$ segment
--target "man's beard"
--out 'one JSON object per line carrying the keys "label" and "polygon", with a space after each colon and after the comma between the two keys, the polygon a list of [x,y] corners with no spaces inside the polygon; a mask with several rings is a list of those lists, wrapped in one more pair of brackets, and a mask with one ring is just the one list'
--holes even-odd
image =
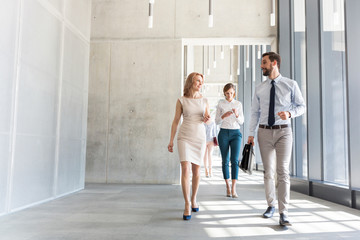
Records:
{"label": "man's beard", "polygon": [[265,71],[263,71],[263,76],[268,76],[272,73],[273,69],[272,65],[270,65],[270,69],[265,69]]}

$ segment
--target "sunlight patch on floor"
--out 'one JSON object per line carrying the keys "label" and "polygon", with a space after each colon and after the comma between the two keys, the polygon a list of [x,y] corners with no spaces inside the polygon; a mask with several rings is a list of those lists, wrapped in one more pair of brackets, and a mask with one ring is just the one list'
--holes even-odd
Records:
{"label": "sunlight patch on floor", "polygon": [[246,205],[240,204],[230,204],[228,205],[224,204],[222,205],[208,205],[204,207],[203,206],[204,210],[213,211],[237,211],[252,210],[253,208]]}
{"label": "sunlight patch on floor", "polygon": [[[345,224],[344,225],[349,227],[355,230],[360,231],[360,221],[345,221],[341,223]],[[359,237],[360,239],[360,236]]]}
{"label": "sunlight patch on floor", "polygon": [[[360,217],[356,216],[353,215],[342,211],[324,211],[320,212],[313,212],[316,214],[323,217],[325,219],[331,220],[334,221],[340,221],[355,220],[360,221]],[[360,223],[359,226],[360,228]]]}
{"label": "sunlight patch on floor", "polygon": [[312,209],[329,209],[329,207],[316,203],[312,202],[296,203],[295,200],[290,200],[291,202],[291,206],[292,204],[293,208]]}
{"label": "sunlight patch on floor", "polygon": [[317,222],[313,224],[312,224],[311,220],[304,223],[297,223],[293,225],[292,229],[293,229],[299,233],[320,233],[327,232],[327,233],[331,232],[335,233],[336,232],[348,232],[355,231],[355,230],[346,226],[344,226],[340,221],[339,223],[333,222]]}
{"label": "sunlight patch on floor", "polygon": [[[217,238],[236,237],[264,236],[273,235],[279,235],[279,232],[270,227],[258,226],[260,227],[251,226],[253,227],[236,227],[216,228],[217,227],[211,228],[204,228],[207,233],[209,237]],[[285,232],[287,233],[285,234],[296,234],[296,232],[289,230]]]}

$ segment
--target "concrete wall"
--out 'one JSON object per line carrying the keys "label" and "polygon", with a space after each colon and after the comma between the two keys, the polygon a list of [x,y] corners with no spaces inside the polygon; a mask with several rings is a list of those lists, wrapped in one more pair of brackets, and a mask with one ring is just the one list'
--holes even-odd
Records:
{"label": "concrete wall", "polygon": [[78,1],[64,0],[5,0],[1,2],[0,15],[0,111],[0,215],[11,212],[76,191],[84,187],[86,139],[89,55],[91,1],[85,0]]}
{"label": "concrete wall", "polygon": [[[89,93],[89,110],[87,168],[86,181],[100,182],[159,183],[172,183],[177,180],[179,175],[178,171],[174,171],[179,163],[174,159],[175,153],[171,157],[167,151],[167,146],[164,142],[168,141],[169,124],[173,117],[176,99],[180,95],[181,81],[174,81],[175,76],[181,76],[181,42],[166,40],[155,41],[151,40],[142,41],[118,41],[111,43],[92,43],[91,52],[91,63]],[[160,63],[163,67],[159,68]]]}
{"label": "concrete wall", "polygon": [[156,0],[154,7],[154,21],[152,29],[148,29],[148,1],[108,0],[92,0],[92,6],[90,75],[86,178],[87,182],[153,183],[179,183],[179,166],[176,147],[173,155],[167,152],[171,124],[174,114],[176,100],[181,94],[182,68],[183,60],[181,38],[267,38],[276,36],[276,27],[270,27],[271,1],[257,0],[230,0],[214,1],[214,28],[208,28],[208,0]]}

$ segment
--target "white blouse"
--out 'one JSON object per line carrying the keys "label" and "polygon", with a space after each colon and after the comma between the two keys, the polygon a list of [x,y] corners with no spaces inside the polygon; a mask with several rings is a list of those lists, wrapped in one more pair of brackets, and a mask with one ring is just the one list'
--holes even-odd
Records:
{"label": "white blouse", "polygon": [[[244,118],[242,106],[241,102],[238,101],[233,99],[230,103],[225,99],[221,99],[218,103],[216,111],[216,116],[215,121],[217,125],[220,125],[220,128],[229,129],[240,129],[240,125],[242,125],[244,121]],[[236,114],[233,114],[223,119],[221,117],[223,114],[229,111],[232,111],[232,109],[237,109],[238,115],[237,119],[235,115]]]}

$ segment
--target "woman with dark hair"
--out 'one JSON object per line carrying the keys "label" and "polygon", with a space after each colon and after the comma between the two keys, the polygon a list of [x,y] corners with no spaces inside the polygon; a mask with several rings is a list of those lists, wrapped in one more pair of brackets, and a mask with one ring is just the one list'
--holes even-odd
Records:
{"label": "woman with dark hair", "polygon": [[[226,196],[229,197],[237,198],[238,196],[236,192],[236,182],[238,178],[238,165],[241,145],[242,135],[240,131],[240,125],[242,125],[244,121],[243,111],[241,102],[235,100],[235,86],[231,83],[227,83],[224,87],[223,91],[225,99],[220,100],[217,106],[216,114],[216,118],[215,120],[217,125],[220,125],[220,131],[218,135],[218,142],[222,158],[222,168],[223,176],[225,180],[227,193],[226,192]],[[231,173],[232,185],[230,186],[229,162],[231,159]]]}
{"label": "woman with dark hair", "polygon": [[[185,202],[185,209],[183,215],[184,220],[191,220],[191,212],[196,212],[200,210],[196,200],[200,179],[200,165],[205,153],[206,145],[206,135],[205,128],[203,124],[208,122],[210,118],[208,101],[199,93],[204,81],[203,75],[199,73],[193,72],[187,77],[184,88],[184,96],[177,99],[175,115],[172,125],[170,141],[168,145],[168,151],[173,153],[173,142],[181,116],[183,116],[183,121],[180,127],[177,142],[179,155],[181,166],[181,182],[183,195]],[[190,174],[192,171],[192,193],[190,197]]]}

